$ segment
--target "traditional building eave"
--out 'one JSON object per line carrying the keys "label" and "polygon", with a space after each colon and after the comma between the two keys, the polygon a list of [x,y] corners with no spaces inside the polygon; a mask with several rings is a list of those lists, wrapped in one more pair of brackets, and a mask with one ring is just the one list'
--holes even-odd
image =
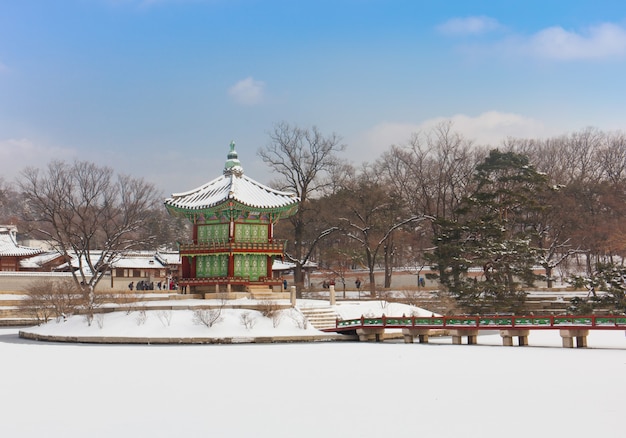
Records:
{"label": "traditional building eave", "polygon": [[13,257],[28,257],[40,254],[44,252],[41,248],[33,248],[22,246],[17,243],[17,227],[10,225],[0,225],[0,256]]}
{"label": "traditional building eave", "polygon": [[234,150],[234,143],[231,143],[231,151],[228,156],[223,175],[199,187],[189,191],[175,194],[165,200],[165,205],[170,213],[184,216],[195,222],[199,219],[215,216],[219,217],[224,215],[231,216],[228,212],[250,212],[269,213],[274,215],[276,219],[289,216],[296,213],[300,199],[293,193],[273,189],[250,178],[245,175]]}
{"label": "traditional building eave", "polygon": [[280,219],[288,217],[294,214],[297,210],[299,205],[297,203],[280,207],[276,207],[272,208],[251,206],[239,202],[227,200],[214,206],[200,209],[195,209],[165,205],[171,214],[179,215],[187,218],[194,223],[201,222],[208,220],[213,217],[224,218],[228,220],[232,218],[236,219],[239,215],[245,212],[259,212],[271,216],[270,222],[275,222]]}

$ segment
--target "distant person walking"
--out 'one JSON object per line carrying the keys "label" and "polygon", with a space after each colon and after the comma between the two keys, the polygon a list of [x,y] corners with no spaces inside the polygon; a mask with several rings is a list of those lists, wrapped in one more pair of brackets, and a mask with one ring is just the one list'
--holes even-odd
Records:
{"label": "distant person walking", "polygon": [[132,291],[133,291],[134,286],[134,282],[130,282],[128,286],[129,290]]}

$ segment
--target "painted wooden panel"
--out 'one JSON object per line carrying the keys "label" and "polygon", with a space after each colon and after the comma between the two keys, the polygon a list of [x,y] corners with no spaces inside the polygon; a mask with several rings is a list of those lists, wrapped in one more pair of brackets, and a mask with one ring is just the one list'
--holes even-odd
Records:
{"label": "painted wooden panel", "polygon": [[224,254],[214,255],[200,256],[196,257],[196,276],[199,278],[224,277],[228,275],[228,255]]}
{"label": "painted wooden panel", "polygon": [[265,277],[267,274],[267,256],[256,254],[234,254],[234,276],[247,277],[252,281],[258,281],[260,277]]}
{"label": "painted wooden panel", "polygon": [[246,224],[237,223],[235,226],[235,241],[240,242],[268,242],[268,226],[261,224]]}
{"label": "painted wooden panel", "polygon": [[228,240],[229,223],[221,223],[219,224],[202,225],[198,226],[198,241],[201,242],[220,241],[224,241]]}

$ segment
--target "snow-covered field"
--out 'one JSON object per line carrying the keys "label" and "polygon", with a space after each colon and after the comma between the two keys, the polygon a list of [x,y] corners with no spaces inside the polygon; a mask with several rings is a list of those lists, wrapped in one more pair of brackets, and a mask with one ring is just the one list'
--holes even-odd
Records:
{"label": "snow-covered field", "polygon": [[[253,337],[318,337],[324,334],[306,322],[305,316],[296,309],[291,308],[281,310],[273,316],[263,316],[260,311],[247,309],[233,309],[223,308],[213,315],[207,310],[202,317],[208,319],[215,318],[215,322],[209,327],[198,320],[198,316],[194,310],[170,310],[173,301],[154,301],[149,303],[154,310],[138,311],[137,307],[145,303],[138,303],[125,310],[109,313],[96,314],[91,324],[87,324],[85,316],[74,316],[64,321],[53,321],[38,327],[23,329],[32,333],[51,336],[111,337],[139,338],[150,337],[173,338],[198,337],[229,338],[239,342],[244,342]],[[351,301],[338,303],[332,307],[338,316],[344,319],[358,318],[362,315],[403,315],[430,316],[432,312],[404,304],[381,301]],[[181,307],[191,307],[206,305],[221,306],[223,302],[216,300],[178,300],[175,304]],[[331,307],[327,301],[313,300],[298,300],[298,308],[306,308]],[[239,305],[264,304],[244,299],[230,301],[228,305]],[[289,301],[276,301],[289,307]]]}
{"label": "snow-covered field", "polygon": [[[563,349],[558,331],[532,331],[528,347],[502,347],[499,334],[479,336],[479,345],[451,345],[449,338],[431,338],[430,344],[326,342],[276,344],[207,345],[107,345],[46,343],[20,339],[15,328],[0,329],[0,437],[331,437],[426,436],[503,437],[558,436],[563,437],[622,436],[626,388],[626,338],[623,331],[590,332],[587,349]],[[114,330],[113,318],[101,330]],[[154,327],[167,325],[155,320]]]}

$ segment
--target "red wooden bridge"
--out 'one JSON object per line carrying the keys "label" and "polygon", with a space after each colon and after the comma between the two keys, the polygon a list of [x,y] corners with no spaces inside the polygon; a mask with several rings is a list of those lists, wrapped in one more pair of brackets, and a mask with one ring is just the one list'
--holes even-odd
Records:
{"label": "red wooden bridge", "polygon": [[382,341],[386,329],[402,329],[403,334],[406,342],[413,342],[413,338],[417,336],[420,342],[428,342],[428,336],[436,330],[451,335],[454,344],[462,343],[461,337],[467,336],[468,344],[476,344],[478,332],[488,330],[499,330],[503,340],[503,345],[512,345],[513,337],[519,337],[519,345],[527,345],[529,330],[541,330],[558,329],[562,338],[564,347],[573,347],[574,338],[578,347],[586,347],[586,339],[589,330],[626,330],[626,315],[598,315],[582,316],[578,315],[544,316],[527,315],[521,316],[516,315],[476,316],[411,316],[391,317],[383,315],[379,317],[362,317],[357,319],[337,320],[335,328],[324,329],[328,332],[351,333],[356,332],[361,340],[371,340]]}

